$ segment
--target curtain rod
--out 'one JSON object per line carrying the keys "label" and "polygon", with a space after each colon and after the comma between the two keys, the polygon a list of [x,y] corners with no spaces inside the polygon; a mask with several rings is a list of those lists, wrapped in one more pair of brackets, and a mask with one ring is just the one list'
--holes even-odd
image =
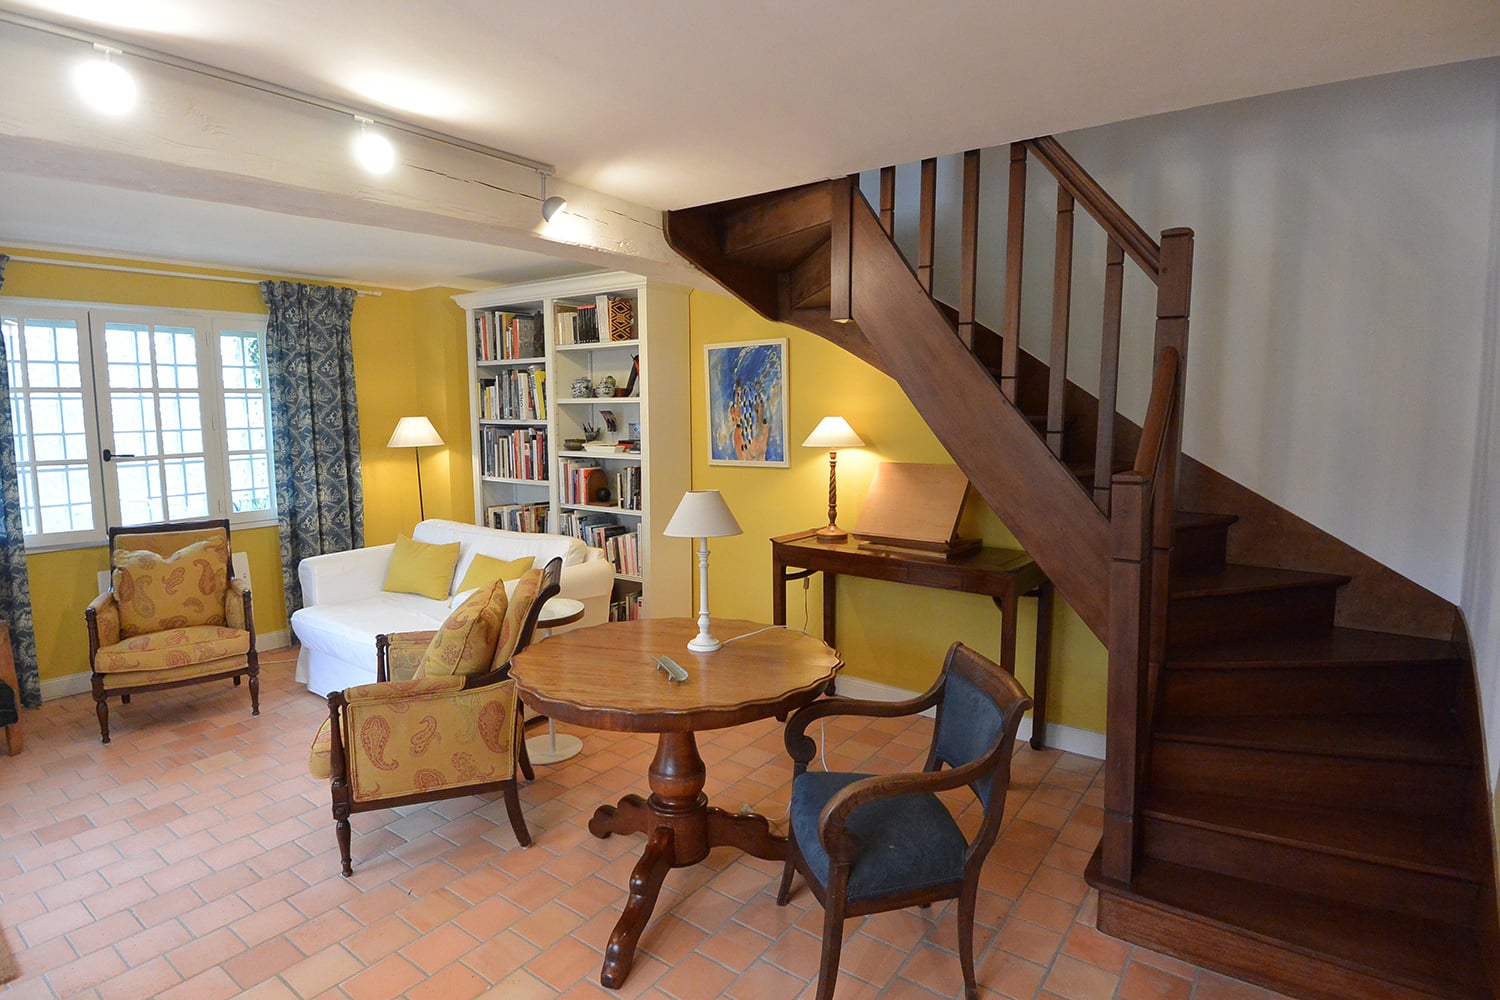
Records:
{"label": "curtain rod", "polygon": [[[92,269],[146,275],[192,279],[228,283],[259,285],[262,279],[221,276],[178,270],[147,268],[135,266],[105,264],[21,255],[9,255],[10,261]],[[382,292],[374,290],[355,289],[358,296],[380,297]]]}

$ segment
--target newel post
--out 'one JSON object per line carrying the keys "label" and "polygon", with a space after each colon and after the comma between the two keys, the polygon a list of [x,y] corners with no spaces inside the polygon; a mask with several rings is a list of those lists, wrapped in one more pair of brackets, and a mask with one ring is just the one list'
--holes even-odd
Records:
{"label": "newel post", "polygon": [[1139,812],[1140,763],[1144,749],[1144,716],[1149,636],[1146,619],[1149,613],[1151,540],[1150,484],[1147,478],[1132,470],[1114,476],[1111,498],[1111,551],[1106,747],[1105,807],[1101,857],[1103,877],[1126,884],[1132,880],[1138,850],[1136,826]]}
{"label": "newel post", "polygon": [[852,222],[853,200],[857,176],[849,176],[831,182],[830,307],[830,318],[838,323],[852,321],[852,251],[853,229]]}

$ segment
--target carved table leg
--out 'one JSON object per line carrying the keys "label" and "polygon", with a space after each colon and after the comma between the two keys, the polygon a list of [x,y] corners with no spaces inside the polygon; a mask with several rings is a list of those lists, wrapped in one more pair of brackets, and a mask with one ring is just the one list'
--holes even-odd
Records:
{"label": "carved table leg", "polygon": [[599,839],[606,839],[614,833],[647,833],[653,826],[652,818],[644,799],[640,795],[630,794],[621,798],[616,806],[602,805],[597,808],[588,825],[590,833]]}
{"label": "carved table leg", "polygon": [[621,986],[633,965],[634,954],[640,937],[649,920],[666,874],[673,868],[674,838],[672,827],[660,826],[652,833],[641,858],[633,870],[630,882],[630,894],[622,914],[610,936],[600,977],[601,985],[615,990]]}

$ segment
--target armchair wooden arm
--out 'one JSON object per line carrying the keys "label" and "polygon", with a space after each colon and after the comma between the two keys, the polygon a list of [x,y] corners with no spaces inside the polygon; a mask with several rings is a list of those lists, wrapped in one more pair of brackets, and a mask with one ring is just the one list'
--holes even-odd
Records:
{"label": "armchair wooden arm", "polygon": [[936,705],[941,698],[944,680],[941,676],[928,691],[914,698],[900,701],[876,701],[835,697],[816,701],[796,711],[787,722],[784,732],[784,744],[794,763],[794,776],[804,773],[817,751],[815,742],[805,734],[806,727],[816,720],[837,715],[851,715],[882,718],[892,718],[916,714]]}
{"label": "armchair wooden arm", "polygon": [[1003,734],[981,758],[957,768],[873,776],[853,783],[834,795],[821,812],[818,825],[820,842],[834,863],[852,863],[860,854],[860,844],[848,831],[849,816],[857,809],[877,799],[916,794],[932,794],[964,786],[983,774],[990,767],[989,760],[1005,741]]}

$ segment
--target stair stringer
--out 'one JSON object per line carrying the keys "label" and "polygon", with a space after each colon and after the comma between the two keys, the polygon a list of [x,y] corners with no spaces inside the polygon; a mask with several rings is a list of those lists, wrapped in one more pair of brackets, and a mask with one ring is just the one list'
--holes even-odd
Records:
{"label": "stair stringer", "polygon": [[854,198],[851,225],[851,300],[853,319],[915,407],[979,493],[1048,576],[1080,618],[1100,637],[1108,636],[1109,522],[956,334],[936,302],[928,296],[863,199]]}

